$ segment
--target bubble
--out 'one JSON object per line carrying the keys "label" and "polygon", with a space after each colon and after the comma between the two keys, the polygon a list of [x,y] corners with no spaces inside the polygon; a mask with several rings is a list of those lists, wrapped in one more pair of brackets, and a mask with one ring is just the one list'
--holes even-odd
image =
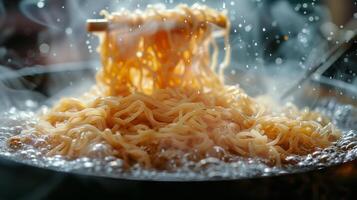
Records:
{"label": "bubble", "polygon": [[34,108],[37,107],[38,103],[37,105],[37,102],[30,100],[26,100],[25,103],[26,106],[30,108]]}
{"label": "bubble", "polygon": [[95,165],[91,162],[86,162],[82,165],[86,168],[90,168],[94,166]]}

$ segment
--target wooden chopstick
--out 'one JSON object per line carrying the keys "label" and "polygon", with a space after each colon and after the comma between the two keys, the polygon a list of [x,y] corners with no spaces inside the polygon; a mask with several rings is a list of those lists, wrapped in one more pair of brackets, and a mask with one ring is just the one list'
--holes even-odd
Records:
{"label": "wooden chopstick", "polygon": [[[226,16],[222,13],[218,14],[214,13],[206,13],[206,14],[203,19],[201,15],[197,14],[196,18],[199,18],[199,23],[201,23],[212,24],[222,28],[227,28],[229,22],[227,21]],[[123,18],[119,20],[114,22],[115,23],[119,23],[114,26],[115,27],[120,27],[120,24],[130,26],[136,26],[144,24],[144,22],[157,22],[161,23],[156,16],[151,16],[147,18],[142,19],[144,18],[137,17],[139,18],[133,17],[133,18],[124,16]],[[108,30],[110,23],[107,19],[91,19],[87,20],[87,28],[88,32],[99,32]],[[175,15],[169,16],[168,14],[167,18],[169,22],[171,18],[175,23],[173,27],[173,28],[184,27],[187,25],[183,17],[179,15]],[[189,19],[188,22],[189,24]]]}
{"label": "wooden chopstick", "polygon": [[[90,32],[100,32],[108,30],[109,24],[109,22],[105,19],[90,19],[88,20],[87,21],[87,31]],[[205,22],[210,23],[222,28],[226,28],[227,27],[227,23],[224,21],[218,21],[208,20]],[[176,24],[176,27],[181,27],[179,26],[183,24],[178,23],[180,24]]]}
{"label": "wooden chopstick", "polygon": [[87,23],[87,31],[90,32],[99,32],[106,31],[108,28],[109,24],[107,20],[105,19],[88,19],[86,25]]}

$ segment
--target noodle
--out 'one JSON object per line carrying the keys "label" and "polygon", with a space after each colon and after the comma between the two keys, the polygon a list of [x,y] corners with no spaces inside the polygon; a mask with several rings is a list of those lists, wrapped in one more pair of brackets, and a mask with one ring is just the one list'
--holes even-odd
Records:
{"label": "noodle", "polygon": [[[99,49],[103,66],[97,74],[97,83],[92,90],[81,98],[64,98],[47,113],[42,116],[38,124],[9,141],[10,146],[14,148],[21,144],[29,144],[38,148],[45,148],[48,156],[61,155],[71,159],[84,156],[113,156],[123,159],[125,166],[129,167],[138,164],[144,168],[167,169],[182,165],[183,158],[198,161],[207,157],[214,157],[228,162],[231,157],[258,157],[273,165],[281,165],[289,155],[304,155],[312,152],[318,148],[326,148],[341,135],[332,124],[320,114],[306,110],[299,110],[293,105],[273,109],[256,99],[250,97],[242,90],[236,87],[224,85],[222,81],[223,71],[229,62],[230,52],[228,41],[229,22],[224,14],[203,6],[195,5],[191,7],[181,5],[172,10],[150,8],[144,12],[131,13],[127,11],[115,13],[102,12],[111,25],[109,30],[100,35],[101,41]],[[215,38],[217,32],[224,36],[226,57],[221,65],[217,67],[218,50]],[[102,151],[97,151],[98,145],[102,145]]]}

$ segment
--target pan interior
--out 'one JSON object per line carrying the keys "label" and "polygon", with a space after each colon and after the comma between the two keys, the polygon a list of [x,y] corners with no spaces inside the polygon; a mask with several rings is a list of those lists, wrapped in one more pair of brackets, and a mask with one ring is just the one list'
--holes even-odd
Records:
{"label": "pan interior", "polygon": [[[342,95],[323,96],[319,95],[325,90],[338,89],[338,86],[331,84],[327,86],[319,82],[311,81],[304,86],[304,89],[297,93],[295,99],[317,111],[321,112],[330,117],[335,124],[342,130],[343,134],[341,139],[328,148],[319,150],[305,156],[292,156],[288,158],[294,164],[286,165],[282,167],[272,167],[265,164],[260,159],[247,159],[239,158],[229,163],[223,162],[214,158],[207,158],[195,163],[187,161],[183,166],[174,171],[165,171],[147,170],[143,169],[138,166],[134,166],[129,170],[123,170],[122,167],[123,162],[119,159],[114,157],[94,158],[84,157],[73,160],[69,160],[61,156],[49,157],[44,156],[40,151],[30,147],[26,147],[22,150],[14,151],[9,149],[6,142],[8,138],[14,135],[19,134],[24,127],[33,125],[37,120],[38,110],[49,108],[43,105],[50,105],[53,99],[58,99],[58,96],[67,96],[66,89],[68,82],[64,85],[61,81],[57,81],[57,85],[53,83],[51,87],[56,87],[61,84],[60,94],[46,93],[50,98],[36,92],[29,94],[9,91],[10,95],[13,95],[13,99],[11,106],[5,106],[0,117],[0,158],[7,159],[26,164],[60,171],[71,172],[96,176],[145,180],[206,180],[229,179],[239,179],[295,173],[318,169],[351,161],[357,159],[357,108],[353,106],[350,102],[343,101],[347,97]],[[81,81],[89,84],[93,82],[89,77],[93,77],[91,73],[84,75],[81,71],[82,77]],[[77,87],[76,91],[85,91],[88,87]],[[23,80],[23,77],[16,77],[11,81],[15,81]],[[50,72],[43,76],[50,77],[54,74]],[[308,88],[314,88],[313,94]],[[83,77],[88,77],[88,79],[83,79]],[[61,76],[55,75],[57,78]]]}

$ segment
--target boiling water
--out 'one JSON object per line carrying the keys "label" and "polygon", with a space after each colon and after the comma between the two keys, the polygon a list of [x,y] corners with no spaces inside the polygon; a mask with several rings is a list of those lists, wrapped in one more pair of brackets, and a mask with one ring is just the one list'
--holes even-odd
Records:
{"label": "boiling water", "polygon": [[20,150],[15,151],[8,148],[7,143],[8,138],[20,133],[23,129],[36,123],[36,113],[30,110],[37,106],[32,102],[27,102],[28,109],[22,110],[11,108],[0,116],[0,157],[31,165],[60,171],[73,172],[90,175],[132,179],[161,180],[197,180],[220,179],[237,179],[293,173],[331,166],[357,159],[357,109],[349,105],[338,104],[335,100],[322,100],[315,109],[330,117],[335,124],[342,130],[343,134],[342,138],[331,146],[325,149],[321,149],[305,156],[291,156],[287,158],[292,164],[281,167],[272,167],[265,164],[261,160],[255,159],[237,158],[228,164],[215,158],[207,158],[197,162],[186,161],[184,165],[174,171],[166,171],[146,170],[139,167],[141,166],[134,166],[129,170],[123,170],[123,164],[122,160],[111,156],[102,158],[89,158],[85,157],[72,160],[68,160],[60,156],[48,157],[44,156],[42,152],[31,147],[26,147]]}

